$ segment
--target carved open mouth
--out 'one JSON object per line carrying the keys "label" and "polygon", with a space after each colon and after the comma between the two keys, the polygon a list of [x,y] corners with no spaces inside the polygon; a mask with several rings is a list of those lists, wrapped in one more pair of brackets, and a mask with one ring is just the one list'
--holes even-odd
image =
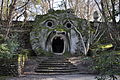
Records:
{"label": "carved open mouth", "polygon": [[64,39],[62,37],[58,36],[57,36],[53,38],[52,43],[52,51],[55,53],[63,53],[64,49]]}

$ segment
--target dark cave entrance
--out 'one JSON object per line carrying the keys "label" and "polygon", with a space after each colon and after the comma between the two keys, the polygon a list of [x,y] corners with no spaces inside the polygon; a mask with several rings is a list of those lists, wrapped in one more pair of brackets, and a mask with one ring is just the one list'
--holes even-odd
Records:
{"label": "dark cave entrance", "polygon": [[64,41],[62,37],[55,37],[54,39],[53,37],[52,45],[52,49],[54,53],[63,53],[64,49]]}

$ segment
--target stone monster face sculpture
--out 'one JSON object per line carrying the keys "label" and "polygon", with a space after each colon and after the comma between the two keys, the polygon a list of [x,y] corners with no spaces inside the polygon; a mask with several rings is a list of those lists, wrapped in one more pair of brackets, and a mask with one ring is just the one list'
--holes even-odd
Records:
{"label": "stone monster face sculpture", "polygon": [[40,53],[40,50],[43,50],[54,54],[61,55],[62,55],[67,52],[68,53],[72,54],[77,53],[79,53],[76,51],[81,51],[82,53],[82,45],[80,49],[80,44],[78,44],[80,40],[79,41],[78,33],[73,29],[76,27],[78,27],[79,21],[78,23],[79,18],[72,13],[72,12],[68,10],[66,11],[62,10],[58,10],[56,11],[50,11],[46,14],[45,15],[41,15],[37,16],[35,20],[35,24],[30,34],[30,38],[32,47],[33,49],[36,53]]}

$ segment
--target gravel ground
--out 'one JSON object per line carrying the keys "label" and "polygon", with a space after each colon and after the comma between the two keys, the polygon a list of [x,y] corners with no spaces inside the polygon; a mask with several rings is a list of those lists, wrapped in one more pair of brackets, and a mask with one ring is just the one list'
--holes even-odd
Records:
{"label": "gravel ground", "polygon": [[91,75],[85,74],[87,75],[83,74],[78,74],[74,75],[28,75],[20,77],[13,77],[5,80],[96,80],[95,77],[95,75]]}
{"label": "gravel ground", "polygon": [[[27,75],[19,77],[12,77],[5,80],[98,80],[96,79],[95,79],[95,75],[85,74],[76,74],[74,75]],[[120,80],[120,76],[118,76],[118,80]]]}

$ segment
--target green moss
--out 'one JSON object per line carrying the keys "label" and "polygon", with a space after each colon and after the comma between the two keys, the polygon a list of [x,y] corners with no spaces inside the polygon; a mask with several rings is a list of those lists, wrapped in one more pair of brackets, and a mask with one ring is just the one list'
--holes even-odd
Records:
{"label": "green moss", "polygon": [[71,57],[73,55],[69,52],[66,52],[62,55],[65,57]]}
{"label": "green moss", "polygon": [[56,17],[51,16],[47,15],[49,16],[44,16],[43,14],[42,18],[38,17],[35,19],[35,23],[36,21],[35,25],[40,23],[41,22],[51,19],[56,19]]}
{"label": "green moss", "polygon": [[40,48],[39,48],[35,51],[37,51],[38,55],[43,56],[53,56],[53,53],[49,52],[46,51]]}
{"label": "green moss", "polygon": [[59,28],[58,28],[54,30],[58,31],[62,31],[61,32],[66,30]]}
{"label": "green moss", "polygon": [[[73,25],[75,21],[76,22],[75,27],[77,27],[82,34],[83,35],[88,35],[88,33],[85,29],[84,32],[81,27],[84,20],[85,23],[86,20],[85,19],[81,19],[74,15],[75,14],[69,13],[65,10],[55,10],[57,11],[52,11],[44,15],[40,15],[36,17],[34,27],[36,27],[32,30],[35,32],[36,32],[40,31],[39,32],[42,30],[47,30],[46,33],[52,31],[59,31],[63,32],[61,31],[69,32],[70,34],[71,29],[66,28],[64,23],[68,21],[73,21]],[[46,27],[46,25],[44,25],[44,22],[50,19],[57,20],[54,22],[58,24],[56,24],[55,23],[54,28]],[[38,49],[35,51],[41,55],[50,55],[50,57],[52,53],[51,52],[47,52],[41,49]],[[65,56],[70,56],[70,53],[65,53]],[[40,34],[34,34],[33,32],[33,37],[35,35],[36,37]],[[57,21],[60,21],[59,25],[57,22]]]}
{"label": "green moss", "polygon": [[113,47],[113,45],[111,44],[107,44],[105,45],[98,45],[99,48],[105,49]]}
{"label": "green moss", "polygon": [[[53,19],[57,20],[56,16],[57,18],[57,14],[58,15],[62,13],[65,17],[64,17],[59,18],[64,20],[62,21],[67,20],[71,20],[79,22],[79,24],[82,24],[80,23],[86,19],[82,19],[75,17],[67,17],[67,14],[70,14],[65,11],[67,10],[57,10],[43,15],[40,15],[36,16],[35,23],[35,25],[37,25],[41,22],[49,19]],[[66,14],[63,14],[64,13]],[[73,15],[74,15],[74,14],[73,13]],[[51,16],[52,15],[54,16]]]}

